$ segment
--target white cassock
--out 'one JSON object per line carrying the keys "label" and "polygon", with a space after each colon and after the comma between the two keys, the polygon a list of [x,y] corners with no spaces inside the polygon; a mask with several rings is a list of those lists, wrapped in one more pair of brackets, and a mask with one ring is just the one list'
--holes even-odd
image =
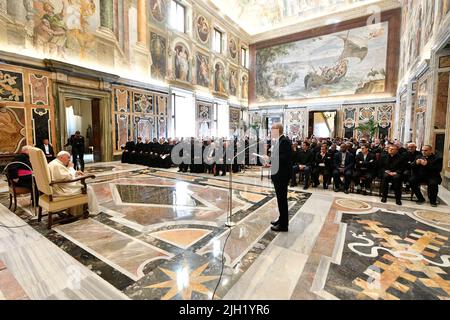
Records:
{"label": "white cassock", "polygon": [[[73,168],[69,168],[64,165],[60,160],[56,159],[49,163],[49,168],[52,182],[57,181],[71,180],[76,178],[76,172]],[[65,197],[70,196],[77,195],[82,193],[82,185],[80,181],[64,184],[53,185],[53,197]],[[96,215],[100,213],[97,199],[93,190],[91,186],[87,186],[88,202],[88,206],[90,215]]]}

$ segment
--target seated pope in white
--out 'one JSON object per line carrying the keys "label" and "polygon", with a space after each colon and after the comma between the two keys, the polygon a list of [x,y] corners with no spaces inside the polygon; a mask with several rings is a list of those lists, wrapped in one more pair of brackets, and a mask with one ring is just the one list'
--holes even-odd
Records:
{"label": "seated pope in white", "polygon": [[[75,171],[73,163],[70,162],[71,157],[70,153],[66,151],[62,151],[58,153],[57,158],[49,163],[49,168],[52,182],[59,181],[71,180],[83,175],[85,174],[80,171]],[[82,192],[82,185],[80,181],[71,183],[54,185],[53,187],[53,197],[66,197],[81,194]],[[89,213],[96,216],[99,212],[98,202],[94,192],[91,186],[87,186],[88,202]],[[78,214],[78,210],[70,213],[74,214]]]}

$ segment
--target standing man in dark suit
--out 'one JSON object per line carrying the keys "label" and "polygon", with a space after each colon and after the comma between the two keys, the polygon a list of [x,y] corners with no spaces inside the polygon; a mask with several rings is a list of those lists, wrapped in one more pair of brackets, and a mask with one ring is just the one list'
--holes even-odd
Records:
{"label": "standing man in dark suit", "polygon": [[341,143],[340,152],[335,154],[334,159],[334,170],[333,174],[334,186],[334,191],[338,192],[342,190],[341,186],[342,182],[340,178],[341,175],[344,175],[344,191],[347,195],[353,175],[353,171],[355,162],[355,158],[353,154],[347,151],[347,145]]}
{"label": "standing man in dark suit", "polygon": [[80,131],[76,131],[74,135],[73,135],[69,138],[67,144],[64,146],[66,147],[70,145],[72,147],[73,163],[76,167],[78,164],[77,159],[79,159],[79,166],[77,169],[83,172],[84,172],[85,163],[84,162],[85,142],[85,138],[81,135]]}
{"label": "standing man in dark suit", "polygon": [[54,150],[52,146],[49,142],[49,139],[44,139],[41,144],[37,145],[37,147],[43,151],[46,157],[48,163],[55,159],[55,154]]}
{"label": "standing man in dark suit", "polygon": [[291,177],[292,162],[292,151],[291,142],[283,133],[283,125],[280,123],[274,123],[271,130],[272,134],[272,138],[275,142],[272,151],[270,160],[272,165],[272,174],[271,178],[274,185],[277,198],[279,213],[279,217],[277,221],[273,221],[271,229],[274,231],[283,232],[287,232],[288,230],[289,219],[288,214],[288,202],[287,197],[289,181]]}
{"label": "standing man in dark suit", "polygon": [[425,202],[425,200],[420,189],[420,184],[423,183],[427,184],[428,188],[428,195],[431,206],[436,207],[437,203],[438,187],[442,182],[441,172],[443,167],[443,159],[440,157],[432,153],[432,148],[429,144],[422,147],[422,156],[418,156],[416,160],[412,164],[412,176],[410,179],[410,185],[412,190],[418,199],[417,203],[421,204]]}

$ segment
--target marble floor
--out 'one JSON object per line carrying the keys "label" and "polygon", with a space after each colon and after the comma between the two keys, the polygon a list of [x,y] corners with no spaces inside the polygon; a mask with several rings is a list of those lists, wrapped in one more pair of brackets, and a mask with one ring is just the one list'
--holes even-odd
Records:
{"label": "marble floor", "polygon": [[[295,188],[289,191],[290,228],[288,233],[277,234],[270,230],[270,221],[277,217],[277,203],[270,181],[261,177],[259,168],[233,175],[232,206],[229,200],[229,178],[198,174],[178,174],[175,169],[161,170],[112,162],[87,165],[87,170],[98,177],[91,183],[101,208],[101,213],[88,219],[55,226],[47,231],[45,219],[38,224],[28,197],[21,197],[15,214],[3,206],[8,204],[8,192],[0,193],[0,299],[232,299],[389,299],[450,299],[450,208],[443,202],[437,209],[426,205],[419,206],[405,198],[404,205],[400,207],[391,201],[382,205],[377,196],[346,195],[316,188],[305,191]],[[226,223],[230,220],[235,224],[230,229]]]}

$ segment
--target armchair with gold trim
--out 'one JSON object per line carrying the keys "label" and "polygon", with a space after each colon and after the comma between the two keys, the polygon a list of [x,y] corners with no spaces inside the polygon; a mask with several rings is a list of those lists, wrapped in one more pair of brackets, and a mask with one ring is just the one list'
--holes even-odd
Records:
{"label": "armchair with gold trim", "polygon": [[[38,221],[42,221],[42,212],[44,208],[48,213],[48,221],[47,228],[51,229],[53,222],[53,215],[75,207],[82,206],[83,208],[83,216],[85,219],[89,217],[88,206],[88,200],[87,189],[85,180],[95,178],[95,175],[85,175],[69,180],[52,182],[47,160],[42,150],[38,148],[30,148],[29,155],[38,189],[42,194],[39,199],[39,210]],[[83,193],[75,195],[54,197],[52,188],[54,185],[70,183],[80,181],[82,185],[81,192]],[[59,220],[59,223],[73,220],[73,217],[66,219]]]}

